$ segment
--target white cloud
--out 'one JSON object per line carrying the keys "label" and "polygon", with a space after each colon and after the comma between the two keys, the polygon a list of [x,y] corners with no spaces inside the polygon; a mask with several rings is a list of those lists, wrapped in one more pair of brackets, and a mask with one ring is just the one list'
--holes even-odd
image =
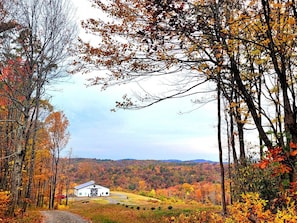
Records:
{"label": "white cloud", "polygon": [[164,159],[168,158],[181,159],[192,159],[197,158],[216,159],[217,150],[212,148],[216,148],[215,133],[215,126],[216,114],[213,105],[208,105],[191,113],[187,113],[182,115],[178,114],[181,111],[188,110],[192,105],[189,99],[166,101],[151,107],[145,109],[133,111],[126,111],[120,110],[116,112],[111,112],[110,110],[126,91],[127,86],[118,88],[116,87],[103,92],[97,87],[92,87],[86,88],[84,78],[80,75],[72,77],[73,82],[64,83],[55,87],[63,90],[54,92],[52,102],[56,109],[64,111],[70,122],[70,128],[71,137],[69,145],[73,150],[74,155],[84,157],[107,158],[115,159],[130,158],[153,159]]}

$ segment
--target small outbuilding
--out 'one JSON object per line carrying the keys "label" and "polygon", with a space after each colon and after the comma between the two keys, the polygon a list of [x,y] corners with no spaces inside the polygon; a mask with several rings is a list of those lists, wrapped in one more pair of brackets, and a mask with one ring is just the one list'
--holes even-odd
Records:
{"label": "small outbuilding", "polygon": [[76,195],[78,197],[86,197],[84,196],[92,197],[109,196],[110,194],[110,189],[96,184],[95,183],[94,181],[90,181],[83,184],[78,185],[74,187],[74,195]]}

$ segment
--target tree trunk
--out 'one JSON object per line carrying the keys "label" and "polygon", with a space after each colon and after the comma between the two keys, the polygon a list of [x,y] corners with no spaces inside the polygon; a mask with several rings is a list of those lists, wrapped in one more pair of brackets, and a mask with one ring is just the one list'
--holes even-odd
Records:
{"label": "tree trunk", "polygon": [[239,146],[240,156],[240,160],[241,164],[245,163],[246,159],[245,151],[244,138],[244,131],[243,126],[245,126],[241,123],[237,123],[238,133]]}
{"label": "tree trunk", "polygon": [[32,138],[31,155],[30,159],[29,176],[28,183],[26,188],[25,197],[26,198],[24,203],[23,206],[23,211],[25,212],[27,208],[27,200],[30,199],[31,195],[31,191],[34,177],[35,163],[35,153],[36,141],[38,124],[39,112],[40,105],[41,91],[42,84],[40,84],[40,82],[42,83],[42,78],[39,74],[38,76],[39,76],[38,86],[36,92],[35,103],[35,107],[32,115],[31,122],[31,128],[33,127],[32,133],[33,132]]}
{"label": "tree trunk", "polygon": [[22,147],[22,141],[21,139],[18,145],[17,144],[17,149],[15,157],[14,162],[12,173],[11,188],[11,201],[9,207],[8,214],[9,216],[13,216],[16,209],[19,203],[20,194],[22,187],[22,174],[23,162],[25,155],[25,151]]}
{"label": "tree trunk", "polygon": [[[232,141],[231,134],[231,130],[229,121],[230,111],[227,116],[227,114],[225,115],[225,119],[227,127],[227,135],[228,151],[228,176],[230,180],[229,184],[230,200],[230,204],[232,204],[233,203],[232,198],[232,181],[231,183],[232,175],[232,171],[231,154],[231,148],[232,150],[231,143],[231,139]],[[232,115],[231,116],[232,118]]]}
{"label": "tree trunk", "polygon": [[53,170],[53,174],[52,179],[50,185],[51,189],[50,190],[50,198],[49,209],[54,209],[55,195],[57,182],[58,170],[59,159],[59,155],[58,153],[57,157],[54,155],[52,156],[53,162],[52,166]]}
{"label": "tree trunk", "polygon": [[[261,67],[259,65],[259,72],[260,74],[258,78],[258,85],[259,83],[257,91],[258,93],[258,105],[257,103],[258,108],[259,124],[262,125],[261,109],[262,103],[262,84],[261,77],[263,74]],[[260,137],[259,139],[259,145],[260,149],[259,147],[260,158],[261,160],[264,156],[263,145],[263,141]]]}
{"label": "tree trunk", "polygon": [[236,149],[235,143],[234,130],[234,125],[233,116],[234,115],[230,114],[230,130],[231,144],[233,159],[234,164],[237,165],[238,165],[238,161]]}
{"label": "tree trunk", "polygon": [[223,215],[226,215],[227,213],[225,190],[225,177],[224,168],[223,157],[221,133],[221,98],[220,81],[218,76],[217,85],[217,108],[217,113],[218,121],[217,132],[219,153],[219,157],[221,176],[221,195],[222,211]]}

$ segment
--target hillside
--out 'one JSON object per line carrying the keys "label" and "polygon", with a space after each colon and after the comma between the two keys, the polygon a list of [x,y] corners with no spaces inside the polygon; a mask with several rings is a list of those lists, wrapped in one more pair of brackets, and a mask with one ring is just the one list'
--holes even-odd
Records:
{"label": "hillside", "polygon": [[71,159],[71,170],[69,174],[72,182],[79,184],[91,180],[93,180],[99,184],[106,186],[112,189],[117,189],[121,188],[127,190],[135,191],[167,188],[185,183],[192,184],[199,182],[219,182],[219,165],[215,162],[203,160],[184,161],[174,160],[166,160],[162,161],[154,160],[137,160],[129,159],[113,161],[115,160],[104,160],[80,158]]}

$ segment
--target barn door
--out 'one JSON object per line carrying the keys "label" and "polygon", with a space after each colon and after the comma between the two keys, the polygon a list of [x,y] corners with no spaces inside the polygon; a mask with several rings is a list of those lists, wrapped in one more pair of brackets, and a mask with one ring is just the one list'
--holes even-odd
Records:
{"label": "barn door", "polygon": [[91,188],[91,197],[99,196],[98,195],[98,189],[96,188]]}

